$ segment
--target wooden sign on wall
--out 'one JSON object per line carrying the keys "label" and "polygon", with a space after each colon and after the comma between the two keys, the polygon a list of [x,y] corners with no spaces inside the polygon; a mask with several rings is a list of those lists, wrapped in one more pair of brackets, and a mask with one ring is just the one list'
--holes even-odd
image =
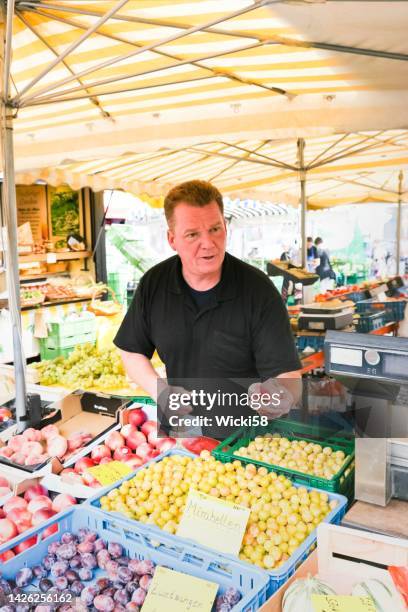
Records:
{"label": "wooden sign on wall", "polygon": [[34,242],[40,242],[48,237],[47,214],[47,208],[46,189],[44,185],[32,185],[26,186],[20,185],[16,187],[17,209],[17,217],[19,226],[27,222],[31,223],[30,224]]}

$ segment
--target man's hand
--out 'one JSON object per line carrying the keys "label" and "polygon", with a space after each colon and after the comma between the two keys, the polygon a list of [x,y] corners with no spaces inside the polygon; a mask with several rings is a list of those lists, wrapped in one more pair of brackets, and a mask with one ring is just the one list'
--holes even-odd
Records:
{"label": "man's hand", "polygon": [[250,386],[248,390],[252,408],[258,412],[261,416],[267,416],[268,419],[276,419],[288,413],[291,409],[295,407],[301,394],[302,383],[300,375],[296,372],[291,372],[294,378],[290,378],[286,375],[275,378],[270,378],[263,382],[255,383]]}
{"label": "man's hand", "polygon": [[[193,412],[192,405],[188,402],[191,398],[191,393],[182,386],[168,385],[165,380],[160,380],[158,386],[158,420],[168,431],[167,435],[178,437],[185,435],[191,436],[192,427],[183,425],[183,418]],[[171,416],[176,416],[179,423],[178,426],[171,425],[169,420]]]}

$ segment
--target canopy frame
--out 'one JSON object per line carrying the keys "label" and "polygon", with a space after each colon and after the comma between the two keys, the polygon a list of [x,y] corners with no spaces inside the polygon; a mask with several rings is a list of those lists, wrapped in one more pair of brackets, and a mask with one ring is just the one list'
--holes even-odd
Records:
{"label": "canopy frame", "polygon": [[23,431],[27,425],[25,421],[26,413],[26,372],[25,357],[22,344],[22,330],[20,312],[21,311],[19,281],[16,191],[15,180],[13,138],[13,120],[14,110],[9,102],[10,82],[12,21],[14,12],[14,0],[8,0],[7,10],[2,2],[3,17],[6,24],[4,34],[1,38],[3,63],[2,78],[1,121],[1,136],[3,151],[3,177],[2,200],[6,233],[6,279],[8,291],[8,298],[11,320],[15,376],[15,407],[17,427],[19,432]]}

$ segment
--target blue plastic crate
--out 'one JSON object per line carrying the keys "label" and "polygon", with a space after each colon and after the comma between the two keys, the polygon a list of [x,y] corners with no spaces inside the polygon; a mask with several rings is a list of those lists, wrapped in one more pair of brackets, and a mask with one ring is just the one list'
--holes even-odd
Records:
{"label": "blue plastic crate", "polygon": [[356,331],[360,333],[368,333],[384,326],[388,322],[387,314],[385,310],[379,310],[374,312],[368,311],[360,314],[360,315],[356,322]]}
{"label": "blue plastic crate", "polygon": [[[37,544],[1,565],[1,573],[3,578],[12,579],[22,567],[32,567],[39,564],[41,558],[47,554],[47,548],[50,543],[59,539],[64,532],[77,532],[81,527],[86,527],[98,533],[99,537],[108,542],[119,542],[124,548],[125,554],[132,558],[152,560],[155,564],[168,567],[180,572],[217,583],[220,587],[218,594],[223,594],[228,587],[235,587],[242,593],[242,600],[233,608],[233,612],[255,612],[266,600],[268,580],[267,574],[258,568],[180,540],[177,541],[163,532],[153,532],[146,526],[141,527],[137,524],[130,524],[114,515],[109,516],[92,508],[82,506],[67,510],[56,520],[50,519],[37,528],[27,531],[13,542],[13,547],[29,537],[38,536]],[[45,538],[41,536],[47,528],[54,524],[58,524],[58,531]],[[0,554],[10,549],[10,543],[0,546]],[[94,579],[100,578],[106,572],[96,569]],[[35,590],[36,581],[30,589]]]}
{"label": "blue plastic crate", "polygon": [[308,335],[304,336],[302,335],[296,337],[296,343],[298,351],[304,351],[308,346],[316,351],[321,351],[324,347],[324,335]]}
{"label": "blue plastic crate", "polygon": [[[317,535],[315,529],[296,550],[284,564],[275,570],[267,571],[269,577],[269,581],[267,595],[269,597],[280,588],[304,561],[315,547]],[[85,505],[90,505],[100,511],[105,516],[114,516],[119,517],[128,524],[129,528],[144,525],[135,520],[127,518],[118,513],[102,511],[100,507],[100,498],[106,495],[109,491],[118,487],[121,483],[134,477],[137,472],[153,462],[161,461],[165,456],[178,455],[188,456],[193,458],[197,455],[178,449],[172,449],[153,459],[124,478],[113,485],[107,487],[100,491],[93,497],[85,501]],[[325,518],[323,522],[335,524],[340,524],[341,520],[345,514],[348,502],[347,497],[312,487],[306,487],[308,491],[316,490],[323,493],[327,493],[330,501],[337,500],[337,507],[330,512]],[[191,545],[198,545],[192,541],[175,535],[167,535],[173,540],[175,544],[181,542]],[[153,525],[149,526],[149,530],[156,535],[164,533],[159,527]],[[293,486],[297,488],[305,486],[293,482]],[[244,563],[247,568],[255,567],[253,565]],[[210,554],[210,549],[201,548]]]}
{"label": "blue plastic crate", "polygon": [[385,311],[386,323],[391,322],[396,322],[402,320],[404,317],[405,308],[408,302],[408,300],[402,299],[398,301],[377,301],[379,300],[366,300],[356,304],[357,312],[361,314],[368,312],[372,314],[381,311]]}
{"label": "blue plastic crate", "polygon": [[336,296],[336,298],[342,300],[340,301],[345,301],[349,300],[354,302],[357,303],[363,300],[366,300],[369,296],[369,294],[367,290],[360,290],[362,291],[351,292]]}

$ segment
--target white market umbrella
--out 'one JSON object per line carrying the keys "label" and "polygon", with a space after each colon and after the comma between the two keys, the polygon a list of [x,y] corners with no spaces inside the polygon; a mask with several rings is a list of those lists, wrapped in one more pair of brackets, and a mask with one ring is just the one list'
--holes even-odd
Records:
{"label": "white market umbrella", "polygon": [[[215,135],[278,138],[324,134],[339,130],[384,129],[403,126],[407,119],[406,52],[405,19],[407,8],[400,2],[335,2],[294,4],[270,0],[124,0],[91,2],[86,0],[3,0],[5,38],[3,58],[2,131],[4,178],[4,202],[9,240],[7,268],[17,373],[16,398],[18,419],[24,414],[24,361],[21,352],[15,218],[14,162],[18,171],[59,164],[65,159],[81,160],[138,150],[157,149],[160,145],[214,140]],[[332,13],[337,17],[322,31],[315,28]],[[13,126],[16,141],[13,158]],[[358,71],[349,67],[357,61]]]}

